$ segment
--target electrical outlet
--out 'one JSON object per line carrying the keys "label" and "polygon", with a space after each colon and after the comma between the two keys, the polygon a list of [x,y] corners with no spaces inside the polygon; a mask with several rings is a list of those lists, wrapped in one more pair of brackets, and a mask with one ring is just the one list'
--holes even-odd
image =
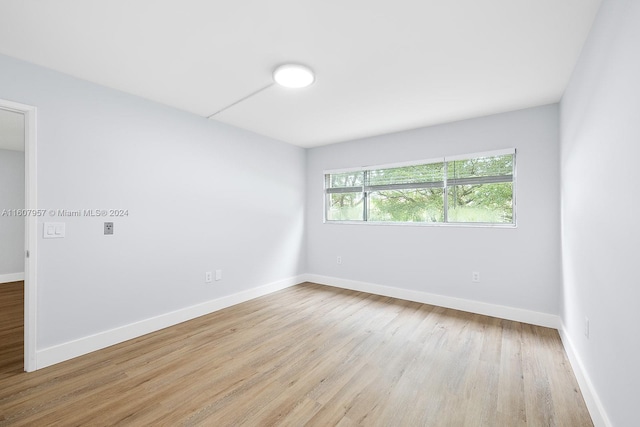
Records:
{"label": "electrical outlet", "polygon": [[113,222],[105,222],[104,225],[104,235],[113,235],[114,233],[114,226]]}
{"label": "electrical outlet", "polygon": [[336,261],[337,264],[342,264],[342,260],[341,256],[337,256]]}
{"label": "electrical outlet", "polygon": [[586,338],[589,339],[590,327],[589,322],[589,318],[585,316],[584,333]]}
{"label": "electrical outlet", "polygon": [[207,283],[211,283],[212,281],[212,272],[206,272],[205,275],[205,282]]}
{"label": "electrical outlet", "polygon": [[472,282],[475,283],[479,283],[480,281],[480,272],[472,272]]}
{"label": "electrical outlet", "polygon": [[218,269],[216,270],[215,271],[215,280],[218,281],[222,280],[222,270]]}

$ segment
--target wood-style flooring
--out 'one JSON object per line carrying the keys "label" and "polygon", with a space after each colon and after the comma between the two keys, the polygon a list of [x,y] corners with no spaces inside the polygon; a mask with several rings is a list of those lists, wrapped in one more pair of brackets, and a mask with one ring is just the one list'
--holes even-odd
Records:
{"label": "wood-style flooring", "polygon": [[0,378],[0,426],[12,425],[39,426],[181,425],[224,426],[500,426],[543,426],[586,427],[592,423],[556,330],[400,300],[306,283],[32,373],[2,371]]}
{"label": "wood-style flooring", "polygon": [[[24,285],[22,281],[7,283],[0,283],[0,382],[7,377],[22,373],[23,369],[24,352],[23,348],[24,338]],[[2,414],[2,406],[0,406],[0,414]]]}

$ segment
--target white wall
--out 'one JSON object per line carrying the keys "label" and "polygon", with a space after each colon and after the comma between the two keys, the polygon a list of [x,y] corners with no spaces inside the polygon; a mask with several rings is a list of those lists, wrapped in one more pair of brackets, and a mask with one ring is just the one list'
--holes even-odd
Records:
{"label": "white wall", "polygon": [[13,275],[17,273],[24,273],[24,217],[2,215],[2,210],[21,209],[25,208],[24,193],[24,151],[0,150],[0,283],[3,275]]}
{"label": "white wall", "polygon": [[[558,109],[556,105],[547,106],[310,149],[307,158],[307,211],[308,269],[309,273],[508,306],[557,315],[560,284],[559,223]],[[471,153],[513,147],[517,148],[517,228],[489,228],[445,226],[422,226],[323,224],[323,170],[417,160],[456,154]],[[471,284],[471,271],[481,272],[481,284]],[[338,255],[342,257],[342,265],[335,263]]]}
{"label": "white wall", "polygon": [[[638,326],[640,322],[640,282],[637,272],[640,236],[638,185],[640,181],[640,57],[640,3],[636,0],[605,0],[561,104],[562,248],[564,284],[562,315],[566,334],[613,426],[638,426],[638,396],[637,385],[640,381]],[[584,333],[585,316],[590,319],[590,335],[588,340]]]}
{"label": "white wall", "polygon": [[[38,107],[38,207],[46,209],[128,209],[129,217],[113,218],[115,235],[103,236],[103,218],[54,218],[66,222],[66,239],[39,240],[38,291],[38,350],[300,274],[305,271],[304,213],[305,153],[302,149],[9,58],[0,55],[0,98]],[[204,272],[223,269],[223,281],[204,284]]]}

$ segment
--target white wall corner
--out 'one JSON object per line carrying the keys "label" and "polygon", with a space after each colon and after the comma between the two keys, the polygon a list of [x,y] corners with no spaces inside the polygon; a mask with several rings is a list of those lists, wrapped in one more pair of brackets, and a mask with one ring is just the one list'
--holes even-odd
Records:
{"label": "white wall corner", "polygon": [[313,274],[307,274],[302,276],[309,282],[352,290],[364,292],[406,300],[469,312],[551,328],[558,329],[561,324],[559,316],[540,312],[494,304],[412,290],[392,287],[376,284]]}
{"label": "white wall corner", "polygon": [[590,379],[578,354],[569,336],[563,323],[558,330],[570,363],[579,386],[588,409],[595,427],[612,427],[613,425],[609,419],[593,384]]}
{"label": "white wall corner", "polygon": [[211,313],[238,304],[305,282],[303,275],[277,281],[188,307],[92,335],[36,351],[36,369],[40,369],[114,345]]}
{"label": "white wall corner", "polygon": [[5,283],[7,283],[19,281],[24,281],[24,276],[25,278],[24,272],[19,272],[21,273],[1,274],[0,275],[0,284]]}

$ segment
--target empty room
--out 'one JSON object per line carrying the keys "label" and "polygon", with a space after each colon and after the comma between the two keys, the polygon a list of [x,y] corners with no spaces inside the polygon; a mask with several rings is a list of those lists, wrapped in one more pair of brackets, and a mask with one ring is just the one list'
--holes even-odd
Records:
{"label": "empty room", "polygon": [[638,425],[640,290],[637,274],[640,204],[634,187],[640,180],[640,61],[640,4],[637,0],[265,1],[0,0],[0,426],[180,426],[561,426],[632,427]]}

